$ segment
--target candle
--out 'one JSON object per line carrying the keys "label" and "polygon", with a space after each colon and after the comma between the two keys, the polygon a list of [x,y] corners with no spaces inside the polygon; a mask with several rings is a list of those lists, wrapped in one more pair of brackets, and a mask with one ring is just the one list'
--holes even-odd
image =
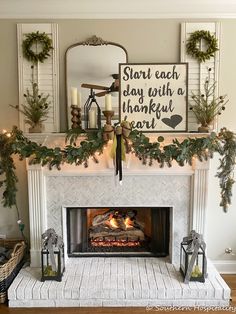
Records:
{"label": "candle", "polygon": [[77,105],[80,109],[81,105],[81,92],[78,92],[77,95]]}
{"label": "candle", "polygon": [[110,96],[110,94],[106,94],[105,97],[105,111],[112,111],[111,94]]}
{"label": "candle", "polygon": [[89,112],[89,128],[96,128],[96,111],[95,109],[91,109]]}
{"label": "candle", "polygon": [[75,87],[71,87],[71,105],[76,105],[77,107],[77,88]]}

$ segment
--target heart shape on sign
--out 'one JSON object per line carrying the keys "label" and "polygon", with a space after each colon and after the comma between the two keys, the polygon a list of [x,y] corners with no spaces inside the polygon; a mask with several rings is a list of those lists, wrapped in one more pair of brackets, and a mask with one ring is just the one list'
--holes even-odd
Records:
{"label": "heart shape on sign", "polygon": [[175,129],[176,126],[183,120],[182,116],[175,114],[177,115],[173,115],[169,118],[163,118],[162,121],[164,123],[168,126],[174,129]]}

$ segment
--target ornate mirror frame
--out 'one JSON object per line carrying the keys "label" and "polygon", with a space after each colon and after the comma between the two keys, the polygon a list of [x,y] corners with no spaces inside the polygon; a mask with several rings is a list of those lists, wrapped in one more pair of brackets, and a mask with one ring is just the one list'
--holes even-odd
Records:
{"label": "ornate mirror frame", "polygon": [[[117,43],[104,40],[94,35],[86,40],[81,42],[76,43],[68,47],[65,54],[66,95],[67,103],[67,124],[70,129],[72,124],[71,120],[72,116],[71,114],[72,94],[71,87],[76,87],[82,96],[81,103],[81,110],[82,120],[84,120],[83,113],[84,115],[84,105],[91,90],[86,88],[81,88],[81,83],[86,83],[100,85],[109,87],[113,82],[112,74],[119,74],[119,63],[128,63],[128,54],[126,49],[121,45]],[[116,93],[118,97],[112,97],[113,109],[115,113],[113,120],[119,120],[119,93]],[[80,64],[82,68],[77,68],[73,63],[77,55],[74,53],[81,51],[76,47],[80,48],[85,47],[83,55],[78,56],[78,66]],[[102,111],[104,106],[104,97],[96,97],[97,100]],[[86,58],[91,58],[89,53],[94,54],[93,64],[86,64]],[[108,75],[105,68],[107,62],[113,63],[107,66],[107,72],[111,68],[113,72]],[[104,48],[110,48],[111,55],[105,55],[106,49]],[[119,55],[119,59],[112,61],[116,54]],[[89,81],[88,77],[94,75],[93,79]],[[98,57],[96,60],[96,52],[100,52]],[[98,47],[102,47],[98,49],[89,50]],[[75,77],[79,84],[75,83]],[[96,64],[96,62],[100,62],[103,64]],[[85,60],[83,61],[80,62],[80,58]],[[102,90],[95,90],[96,93]],[[76,76],[78,72],[78,81]],[[106,73],[108,77],[104,77]],[[101,118],[105,121],[105,117]],[[85,78],[83,81],[83,75]],[[101,76],[99,76],[101,72]]]}

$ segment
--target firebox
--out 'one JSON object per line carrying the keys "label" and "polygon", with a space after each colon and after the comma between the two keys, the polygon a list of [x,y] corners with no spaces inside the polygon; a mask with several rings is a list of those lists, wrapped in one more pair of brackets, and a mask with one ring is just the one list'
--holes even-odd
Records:
{"label": "firebox", "polygon": [[118,256],[156,256],[163,257],[169,255],[170,221],[170,207],[122,207],[103,208],[67,208],[67,240],[68,256],[72,257],[81,256]]}

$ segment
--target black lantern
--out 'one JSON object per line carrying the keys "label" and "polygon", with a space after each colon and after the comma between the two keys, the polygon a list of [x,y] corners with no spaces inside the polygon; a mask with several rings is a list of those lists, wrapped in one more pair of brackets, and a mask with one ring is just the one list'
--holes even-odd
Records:
{"label": "black lantern", "polygon": [[54,230],[55,229],[49,229],[42,235],[43,241],[44,239],[43,247],[41,251],[41,256],[42,276],[41,281],[50,280],[60,281],[62,280],[62,276],[65,269],[64,262],[64,246],[61,237],[58,237]]}
{"label": "black lantern", "polygon": [[205,282],[206,275],[207,263],[205,252],[205,247],[206,247],[205,243],[202,238],[202,236],[194,231],[191,231],[190,236],[184,237],[181,243],[180,262],[180,271],[184,278],[184,282],[187,283],[190,281],[194,281]]}
{"label": "black lantern", "polygon": [[95,93],[91,87],[90,92],[90,94],[84,106],[84,110],[85,128],[87,130],[94,130],[101,129],[101,110],[97,102],[95,97]]}

